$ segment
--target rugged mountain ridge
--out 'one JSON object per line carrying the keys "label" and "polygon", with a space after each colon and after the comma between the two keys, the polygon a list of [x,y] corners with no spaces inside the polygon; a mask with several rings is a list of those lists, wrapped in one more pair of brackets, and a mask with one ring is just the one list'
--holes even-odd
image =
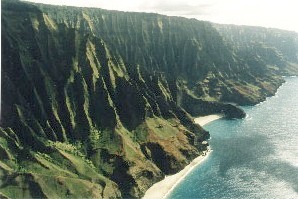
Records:
{"label": "rugged mountain ridge", "polygon": [[[278,71],[268,67],[265,59],[256,60],[257,65],[253,64],[237,50],[234,44],[210,23],[176,17],[169,17],[155,14],[129,13],[96,9],[61,7],[24,3],[17,1],[2,1],[2,108],[0,149],[1,197],[13,198],[20,197],[85,197],[102,198],[141,197],[152,184],[167,175],[177,172],[207,148],[201,142],[209,138],[209,134],[199,126],[194,124],[191,115],[202,115],[214,113],[223,113],[228,117],[245,117],[243,111],[235,106],[223,102],[233,102],[243,104],[257,103],[273,93],[283,81],[281,75],[293,73],[293,70]],[[287,56],[287,51],[281,51],[281,57]],[[274,63],[277,65],[284,60],[280,58]]]}
{"label": "rugged mountain ridge", "polygon": [[[72,28],[76,28],[102,38],[114,52],[118,52],[123,58],[125,63],[132,64],[137,64],[151,72],[163,73],[167,79],[174,77],[174,82],[179,77],[179,84],[199,98],[208,101],[235,102],[244,105],[257,103],[272,95],[282,80],[277,78],[276,74],[284,74],[297,73],[297,70],[288,68],[297,68],[297,66],[289,67],[293,63],[297,63],[297,45],[290,49],[293,45],[292,41],[297,43],[297,34],[285,31],[265,31],[261,28],[254,27],[255,34],[244,33],[245,40],[251,42],[249,50],[243,45],[239,47],[237,41],[241,41],[241,37],[232,37],[236,40],[229,38],[229,30],[224,36],[222,31],[212,23],[178,17],[171,17],[155,14],[131,13],[93,9],[74,9],[71,15],[64,15],[68,7],[56,7],[41,6],[40,9],[58,23],[63,23]],[[262,43],[266,34],[268,35],[268,48],[259,47],[259,53],[262,58],[256,59],[260,55],[255,54],[257,46],[253,41]],[[176,95],[174,99],[178,104],[184,108],[185,95]],[[263,82],[278,83],[272,87],[263,84]],[[278,68],[278,71],[274,71],[272,66],[281,65],[282,69]],[[283,38],[288,38],[282,46]],[[268,54],[271,47],[273,55]],[[278,37],[273,35],[283,35]],[[234,89],[225,89],[229,87]],[[242,71],[246,71],[245,75]]]}

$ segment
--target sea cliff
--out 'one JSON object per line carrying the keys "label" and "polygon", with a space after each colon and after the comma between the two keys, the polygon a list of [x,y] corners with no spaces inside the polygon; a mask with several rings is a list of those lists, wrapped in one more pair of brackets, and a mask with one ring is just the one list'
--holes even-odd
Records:
{"label": "sea cliff", "polygon": [[[2,84],[0,146],[1,197],[14,198],[29,198],[40,197],[59,198],[63,197],[124,198],[141,198],[147,189],[166,175],[178,172],[207,149],[202,143],[209,138],[209,133],[193,122],[193,117],[219,113],[231,118],[241,118],[246,115],[237,105],[245,105],[258,103],[274,93],[283,81],[282,75],[297,73],[297,57],[287,53],[297,50],[297,34],[285,32],[292,40],[287,41],[289,45],[282,46],[265,43],[259,50],[263,52],[270,48],[273,59],[260,53],[257,57],[243,55],[242,46],[236,48],[235,40],[227,37],[226,32],[211,23],[177,17],[171,17],[155,14],[118,12],[99,9],[44,5],[2,0]],[[275,29],[265,34],[275,34]],[[248,44],[253,49],[254,43]],[[291,50],[284,49],[291,45]]]}

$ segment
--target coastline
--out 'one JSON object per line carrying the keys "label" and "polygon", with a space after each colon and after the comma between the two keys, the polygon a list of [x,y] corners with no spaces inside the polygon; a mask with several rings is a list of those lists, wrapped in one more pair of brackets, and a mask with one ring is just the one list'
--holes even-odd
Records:
{"label": "coastline", "polygon": [[[192,162],[179,172],[173,175],[167,176],[162,180],[156,183],[147,190],[143,198],[144,199],[163,199],[167,197],[172,191],[193,169],[204,161],[208,156],[211,152],[212,151],[208,148],[205,155],[201,155],[194,159]],[[223,115],[209,115],[203,117],[195,118],[194,121],[201,126],[203,126],[213,121],[214,121],[223,117]]]}
{"label": "coastline", "polygon": [[223,115],[219,114],[213,114],[215,115],[211,115],[195,118],[194,121],[195,123],[201,125],[199,126],[203,126],[215,120],[219,119],[223,117]]}

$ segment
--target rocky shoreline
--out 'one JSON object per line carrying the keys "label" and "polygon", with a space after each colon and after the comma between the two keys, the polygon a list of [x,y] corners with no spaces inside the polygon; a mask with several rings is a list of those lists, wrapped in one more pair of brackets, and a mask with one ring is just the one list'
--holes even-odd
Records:
{"label": "rocky shoreline", "polygon": [[[177,173],[173,175],[167,176],[162,180],[161,181],[156,183],[147,190],[143,198],[144,199],[163,199],[167,197],[171,192],[193,169],[201,164],[208,156],[211,152],[211,149],[208,147],[206,151],[203,151],[201,155],[196,158],[189,164],[183,169]],[[194,119],[195,123],[200,125],[203,126],[209,123],[219,119],[223,117],[223,115],[207,115],[209,116],[199,117]]]}

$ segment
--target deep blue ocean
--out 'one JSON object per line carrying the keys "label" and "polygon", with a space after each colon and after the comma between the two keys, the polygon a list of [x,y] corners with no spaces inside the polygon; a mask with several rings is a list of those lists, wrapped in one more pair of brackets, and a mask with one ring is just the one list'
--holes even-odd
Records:
{"label": "deep blue ocean", "polygon": [[187,199],[198,198],[219,199],[287,199],[298,199],[298,78],[294,77],[288,77],[285,82],[279,89],[276,95],[255,106],[247,107],[243,107],[248,115],[244,120],[229,120],[221,119],[204,126],[211,134],[210,144],[212,151],[208,158],[200,165],[191,172],[173,191],[167,198],[170,199]]}

